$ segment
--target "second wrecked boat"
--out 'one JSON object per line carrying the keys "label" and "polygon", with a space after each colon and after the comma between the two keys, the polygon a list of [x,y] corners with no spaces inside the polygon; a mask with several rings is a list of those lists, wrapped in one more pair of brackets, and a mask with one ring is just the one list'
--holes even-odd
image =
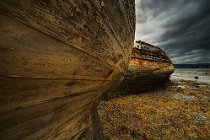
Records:
{"label": "second wrecked boat", "polygon": [[124,79],[120,87],[126,90],[132,91],[136,91],[148,89],[159,85],[168,80],[169,76],[174,72],[174,67],[171,61],[167,55],[158,47],[147,43],[142,41],[136,41],[137,45],[133,48],[130,61],[129,62],[129,67]]}

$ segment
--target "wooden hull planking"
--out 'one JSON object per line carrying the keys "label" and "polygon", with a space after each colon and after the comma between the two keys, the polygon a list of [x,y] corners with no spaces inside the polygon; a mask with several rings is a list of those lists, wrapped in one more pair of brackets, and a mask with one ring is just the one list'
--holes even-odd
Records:
{"label": "wooden hull planking", "polygon": [[135,10],[134,1],[130,1],[119,0],[115,1],[109,0],[100,1],[94,0],[70,0],[66,1],[46,0],[28,0],[24,1],[8,0],[2,0],[0,3],[0,93],[0,139],[76,139],[92,139],[93,131],[90,124],[90,110],[104,92],[112,86],[120,82],[128,66],[128,59],[133,45],[135,25]]}

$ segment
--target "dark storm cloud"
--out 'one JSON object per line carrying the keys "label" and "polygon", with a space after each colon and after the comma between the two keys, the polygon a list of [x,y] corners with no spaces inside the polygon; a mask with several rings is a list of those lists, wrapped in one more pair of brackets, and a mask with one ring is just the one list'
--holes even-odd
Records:
{"label": "dark storm cloud", "polygon": [[140,39],[152,44],[159,46],[167,53],[174,63],[191,63],[210,62],[210,0],[136,0],[137,23],[136,36],[136,40]]}

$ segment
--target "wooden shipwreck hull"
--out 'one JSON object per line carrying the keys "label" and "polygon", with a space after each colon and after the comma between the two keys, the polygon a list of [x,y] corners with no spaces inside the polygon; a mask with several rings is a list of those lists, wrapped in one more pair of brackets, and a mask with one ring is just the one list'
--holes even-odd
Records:
{"label": "wooden shipwreck hull", "polygon": [[51,139],[93,139],[92,134],[94,130],[90,127],[90,119],[89,112],[98,99],[109,87],[119,83],[122,79],[124,73],[128,66],[128,59],[133,45],[135,25],[135,6],[133,0],[58,0],[1,0],[0,3],[0,101],[0,139]]}
{"label": "wooden shipwreck hull", "polygon": [[137,41],[137,46],[133,48],[133,49],[129,63],[129,67],[127,73],[126,71],[125,77],[120,87],[121,88],[131,91],[136,91],[150,89],[153,87],[163,84],[164,82],[168,80],[169,76],[174,72],[174,67],[171,61],[167,55],[158,47],[154,46],[142,41]]}

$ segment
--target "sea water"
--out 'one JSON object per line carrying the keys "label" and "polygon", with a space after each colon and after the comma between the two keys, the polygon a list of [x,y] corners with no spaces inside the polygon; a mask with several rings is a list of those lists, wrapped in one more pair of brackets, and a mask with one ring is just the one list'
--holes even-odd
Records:
{"label": "sea water", "polygon": [[172,74],[170,79],[173,80],[186,80],[193,81],[197,82],[202,83],[210,84],[210,68],[175,68],[175,70],[173,74]]}

